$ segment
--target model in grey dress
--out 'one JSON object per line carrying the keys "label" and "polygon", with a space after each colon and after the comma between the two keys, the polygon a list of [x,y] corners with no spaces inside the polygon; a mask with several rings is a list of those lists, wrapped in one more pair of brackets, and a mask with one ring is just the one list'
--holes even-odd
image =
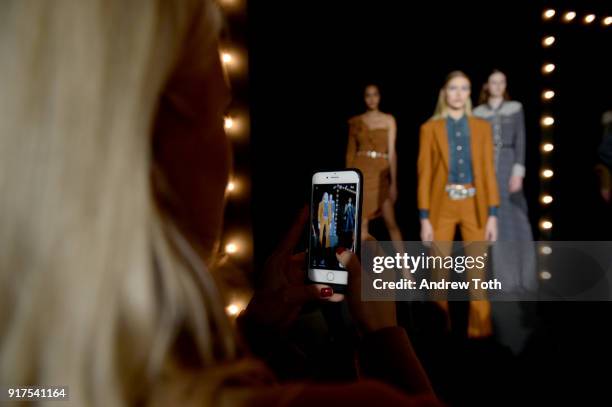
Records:
{"label": "model in grey dress", "polygon": [[537,283],[536,277],[535,254],[532,243],[533,237],[527,214],[527,204],[522,189],[511,194],[509,185],[511,176],[525,177],[525,132],[524,115],[521,102],[505,100],[496,108],[491,107],[488,103],[482,104],[474,109],[473,114],[489,121],[492,125],[494,141],[496,174],[500,193],[500,205],[498,213],[498,241],[517,242],[512,244],[504,245],[502,250],[493,250],[493,274],[498,277],[504,282],[504,292],[519,293],[526,290],[535,290]]}

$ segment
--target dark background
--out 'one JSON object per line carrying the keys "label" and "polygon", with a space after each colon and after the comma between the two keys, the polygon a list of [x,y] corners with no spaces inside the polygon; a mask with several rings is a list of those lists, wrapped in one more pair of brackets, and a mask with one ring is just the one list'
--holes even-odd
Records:
{"label": "dark background", "polygon": [[[582,1],[413,2],[269,1],[248,2],[250,75],[252,207],[255,270],[259,269],[309,197],[311,174],[317,170],[343,168],[347,136],[347,119],[364,111],[363,86],[373,81],[380,85],[382,96],[381,110],[394,114],[398,124],[397,152],[399,197],[395,211],[405,240],[417,240],[419,235],[416,201],[416,162],[419,126],[430,117],[445,76],[452,70],[461,69],[472,78],[472,98],[476,103],[480,87],[494,67],[507,73],[510,95],[524,104],[527,132],[527,174],[524,188],[535,238],[562,240],[611,240],[610,208],[600,199],[593,169],[602,132],[600,120],[604,110],[612,109],[612,66],[609,58],[612,28],[601,27],[600,16],[612,14],[610,2]],[[610,401],[605,377],[596,372],[609,370],[612,360],[611,303],[570,303],[510,304],[522,308],[523,323],[533,329],[522,354],[514,358],[498,344],[436,337],[425,330],[409,331],[439,395],[455,404],[509,404],[521,402],[565,403],[603,396]],[[552,130],[542,131],[539,124],[542,114],[551,114],[556,118]],[[542,156],[539,145],[551,136],[556,149],[550,156]],[[550,234],[542,234],[538,227],[540,218],[550,218],[555,225]],[[544,88],[552,88],[557,93],[553,103],[543,104],[540,95]],[[545,79],[540,72],[543,62],[555,62],[557,70]],[[427,304],[398,304],[417,315],[431,316],[419,308]],[[543,166],[552,168],[556,173],[552,181],[542,181],[539,175]],[[560,23],[562,13],[573,9],[579,14],[573,23]],[[542,11],[550,6],[558,11],[553,21],[542,22]],[[538,199],[544,191],[554,196],[554,204],[543,208]],[[541,42],[544,35],[554,35],[558,41],[549,49],[542,49]],[[582,24],[583,15],[593,12],[599,18],[589,26]],[[380,222],[372,226],[378,239],[387,238]],[[333,357],[333,352],[322,352],[319,358]]]}
{"label": "dark background", "polygon": [[[525,189],[535,236],[539,237],[538,222],[541,216],[551,216],[555,226],[549,238],[560,240],[606,240],[607,231],[599,227],[604,207],[598,195],[593,168],[602,131],[600,123],[601,114],[610,104],[612,66],[608,57],[612,29],[602,27],[599,19],[590,26],[583,25],[580,19],[586,12],[605,13],[604,2],[574,2],[579,8],[562,6],[572,2],[486,2],[454,2],[450,3],[385,1],[369,2],[292,2],[267,1],[249,3],[249,37],[252,139],[253,218],[256,264],[263,261],[302,205],[308,201],[310,176],[313,171],[343,167],[349,117],[364,112],[363,86],[371,81],[380,85],[382,96],[381,110],[394,114],[398,125],[397,151],[399,196],[395,212],[405,240],[417,240],[420,233],[416,206],[416,161],[419,126],[431,116],[444,77],[452,70],[461,69],[472,78],[472,98],[476,102],[480,88],[493,68],[502,69],[507,75],[511,97],[524,103],[528,140]],[[551,183],[540,185],[541,134],[539,120],[544,111],[552,113],[556,120],[553,130],[555,149],[551,157],[555,176]],[[546,85],[557,91],[555,101],[543,110],[540,95]],[[550,60],[556,63],[557,71],[544,80],[540,72],[542,63]],[[539,193],[550,190],[556,201],[547,209],[541,209]],[[579,15],[571,25],[559,23],[561,12],[575,9]],[[541,11],[550,6],[558,9],[554,22],[542,22]],[[546,34],[554,34],[558,40],[550,50],[542,50],[541,39]],[[384,238],[384,228],[378,228],[380,238]],[[276,205],[266,205],[272,198]]]}

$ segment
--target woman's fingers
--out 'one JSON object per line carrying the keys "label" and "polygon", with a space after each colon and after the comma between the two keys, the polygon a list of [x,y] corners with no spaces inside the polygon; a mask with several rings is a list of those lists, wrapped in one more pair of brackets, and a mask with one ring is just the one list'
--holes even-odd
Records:
{"label": "woman's fingers", "polygon": [[281,243],[279,245],[276,250],[276,252],[281,253],[290,253],[292,252],[302,236],[304,231],[304,228],[308,220],[309,214],[308,206],[304,206],[300,212],[296,220]]}
{"label": "woman's fingers", "polygon": [[421,223],[421,231],[420,236],[422,241],[426,247],[430,247],[430,242],[432,242],[434,237],[433,230],[431,223],[427,220],[422,220]]}
{"label": "woman's fingers", "polygon": [[291,256],[289,260],[289,266],[286,273],[287,280],[289,284],[303,284],[306,274],[306,266],[305,262],[306,254],[305,252],[301,252]]}
{"label": "woman's fingers", "polygon": [[421,234],[421,239],[424,245],[424,246],[429,247],[431,246],[431,242],[433,241],[433,232],[426,231]]}
{"label": "woman's fingers", "polygon": [[340,302],[344,300],[344,294],[334,292],[334,294],[330,297],[327,300],[327,301],[332,302]]}
{"label": "woman's fingers", "polygon": [[300,253],[293,254],[290,258],[292,263],[296,263],[296,264],[305,262],[304,261],[306,256],[306,252],[298,252]]}
{"label": "woman's fingers", "polygon": [[[304,283],[304,281],[306,274],[306,266],[305,262],[306,254],[304,251],[291,256],[290,265],[288,272],[287,278],[290,285],[300,285],[305,288]],[[344,295],[339,293],[333,292],[332,288],[326,285],[319,284],[309,285],[316,288],[315,290],[307,287],[306,290],[311,290],[311,295],[307,295],[301,299],[304,302],[311,300],[323,299],[332,302],[339,302],[344,299]],[[325,288],[329,288],[332,294],[329,297],[327,292],[321,293],[320,298],[317,298],[316,289],[317,289],[322,289]]]}
{"label": "woman's fingers", "polygon": [[289,230],[286,236],[271,255],[266,262],[263,275],[264,283],[268,291],[275,291],[283,285],[289,280],[292,273],[290,270],[294,269],[293,265],[299,261],[299,257],[295,258],[291,255],[292,251],[299,241],[308,218],[308,208],[304,207],[296,220]]}
{"label": "woman's fingers", "polygon": [[487,222],[485,232],[485,236],[487,241],[494,242],[497,240],[497,230],[498,232],[497,223],[497,218],[495,217],[490,217]]}
{"label": "woman's fingers", "polygon": [[355,254],[347,250],[337,255],[337,258],[348,271],[349,289],[348,293],[349,305],[353,316],[365,332],[372,332],[382,328],[397,325],[394,302],[362,301],[361,292],[361,286],[362,278],[370,279],[372,275],[371,273],[362,274],[362,268],[360,262]]}
{"label": "woman's fingers", "polygon": [[497,236],[495,228],[491,227],[489,229],[488,227],[487,233],[486,240],[490,242],[494,242],[497,240]]}
{"label": "woman's fingers", "polygon": [[333,289],[327,285],[319,284],[311,284],[313,285],[291,286],[287,287],[283,294],[283,302],[288,305],[295,306],[300,306],[309,301],[328,300],[334,295]]}
{"label": "woman's fingers", "polygon": [[349,285],[360,284],[361,280],[361,265],[354,253],[349,250],[344,250],[343,252],[335,254],[338,260],[345,268],[348,272],[348,277]]}

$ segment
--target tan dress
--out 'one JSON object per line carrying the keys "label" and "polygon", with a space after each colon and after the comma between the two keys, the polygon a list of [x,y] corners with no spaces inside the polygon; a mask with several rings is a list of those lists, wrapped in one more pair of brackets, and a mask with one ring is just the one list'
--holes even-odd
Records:
{"label": "tan dress", "polygon": [[[361,117],[355,117],[349,120],[349,137],[346,158],[346,168],[358,168],[363,174],[363,199],[362,218],[372,219],[382,215],[382,205],[389,195],[390,181],[390,169],[388,157],[388,129],[384,128],[370,129]],[[372,157],[372,152],[376,152],[376,157]]]}

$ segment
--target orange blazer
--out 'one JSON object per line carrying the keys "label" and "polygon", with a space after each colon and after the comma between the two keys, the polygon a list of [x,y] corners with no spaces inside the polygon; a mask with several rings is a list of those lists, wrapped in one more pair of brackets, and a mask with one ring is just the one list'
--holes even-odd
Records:
{"label": "orange blazer", "polygon": [[[449,173],[449,152],[446,119],[432,119],[422,125],[420,131],[420,143],[418,159],[418,187],[417,196],[419,209],[429,209],[429,217],[433,227],[437,226],[441,202],[444,195]],[[473,182],[476,189],[475,196],[479,226],[483,227],[488,216],[488,207],[493,206],[499,206],[499,195],[495,172],[492,130],[488,121],[470,116],[468,120],[470,135],[472,162]]]}

